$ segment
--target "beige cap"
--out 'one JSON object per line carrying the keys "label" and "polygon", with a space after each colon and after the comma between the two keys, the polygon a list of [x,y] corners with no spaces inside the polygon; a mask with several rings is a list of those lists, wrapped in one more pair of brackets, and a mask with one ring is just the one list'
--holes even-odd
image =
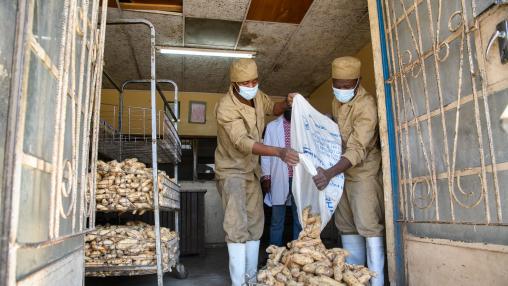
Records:
{"label": "beige cap", "polygon": [[360,60],[354,57],[346,56],[348,57],[344,57],[336,58],[332,63],[332,79],[356,79],[360,78],[361,62]]}
{"label": "beige cap", "polygon": [[257,66],[254,60],[250,59],[240,59],[233,62],[230,67],[230,82],[242,82],[252,80],[258,78]]}

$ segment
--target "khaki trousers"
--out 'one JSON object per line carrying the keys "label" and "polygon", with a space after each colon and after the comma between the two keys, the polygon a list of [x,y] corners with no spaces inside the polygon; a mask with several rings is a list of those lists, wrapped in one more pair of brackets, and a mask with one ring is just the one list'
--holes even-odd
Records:
{"label": "khaki trousers", "polygon": [[372,176],[356,181],[346,180],[343,193],[335,214],[335,223],[341,234],[359,234],[365,237],[375,237],[384,236],[384,207],[383,190],[381,182],[381,176]]}
{"label": "khaki trousers", "polygon": [[259,240],[262,236],[264,225],[263,198],[259,180],[253,175],[251,180],[239,177],[231,176],[217,181],[217,187],[222,200],[224,212],[224,218],[223,227],[226,234],[226,242],[231,243],[245,243],[246,241]]}

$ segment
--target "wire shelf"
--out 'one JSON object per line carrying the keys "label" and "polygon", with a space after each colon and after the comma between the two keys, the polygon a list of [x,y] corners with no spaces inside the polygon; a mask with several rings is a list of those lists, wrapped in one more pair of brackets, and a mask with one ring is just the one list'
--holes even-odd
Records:
{"label": "wire shelf", "polygon": [[[149,265],[96,265],[88,263],[85,263],[85,276],[90,277],[124,276],[133,276],[153,274],[157,274],[157,267],[156,263]],[[163,272],[170,272],[176,267],[179,254],[179,241],[178,237],[177,237],[168,242],[168,260],[163,266]],[[155,259],[155,253],[154,256]]]}
{"label": "wire shelf", "polygon": [[[151,110],[147,108],[135,107],[127,107],[128,113],[127,120],[123,123],[122,132],[118,130],[115,123],[116,113],[116,106],[110,105],[104,105],[113,110],[106,110],[101,113],[102,117],[99,130],[99,152],[106,156],[119,161],[128,158],[135,158],[144,163],[152,163],[152,150],[151,121],[149,115]],[[181,158],[181,143],[175,126],[164,112],[159,111],[157,118],[157,133],[156,138],[157,142],[157,163],[169,163],[176,164],[180,162]]]}

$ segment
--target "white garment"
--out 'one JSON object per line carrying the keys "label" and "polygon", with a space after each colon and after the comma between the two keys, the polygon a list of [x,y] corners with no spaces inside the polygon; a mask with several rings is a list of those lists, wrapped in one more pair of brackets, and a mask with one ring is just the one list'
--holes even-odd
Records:
{"label": "white garment", "polygon": [[361,265],[365,265],[366,259],[366,250],[365,237],[358,235],[341,235],[342,244],[343,248],[347,250],[349,254],[346,258],[346,262],[349,264]]}
{"label": "white garment", "polygon": [[260,240],[255,240],[257,241],[247,241],[246,244],[246,260],[245,273],[247,281],[251,282],[255,282],[258,265],[259,249],[260,244]]}
{"label": "white garment", "polygon": [[[269,206],[276,205],[284,205],[287,203],[289,194],[289,182],[288,167],[286,163],[285,163],[277,157],[273,157],[261,156],[261,168],[262,176],[271,176],[271,192],[266,194],[264,199],[264,203]],[[265,136],[263,142],[266,145],[284,148],[285,146],[284,122],[285,118],[282,116],[269,123],[266,127]]]}
{"label": "white garment", "polygon": [[370,270],[376,272],[376,276],[371,279],[371,286],[384,286],[384,264],[385,260],[384,247],[384,237],[366,237],[367,247],[367,265]]}
{"label": "white garment", "polygon": [[232,286],[240,286],[244,285],[245,281],[246,267],[246,243],[227,243],[229,258],[229,265],[230,277],[232,282]]}

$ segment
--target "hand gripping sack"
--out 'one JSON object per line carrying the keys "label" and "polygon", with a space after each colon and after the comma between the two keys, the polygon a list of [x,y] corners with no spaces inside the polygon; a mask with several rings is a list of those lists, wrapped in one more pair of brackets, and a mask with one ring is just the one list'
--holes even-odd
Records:
{"label": "hand gripping sack", "polygon": [[316,168],[321,167],[326,170],[336,164],[340,159],[342,151],[340,131],[337,124],[313,108],[302,95],[298,95],[293,99],[291,122],[291,147],[295,150],[300,153],[300,163],[294,167],[292,189],[293,196],[297,207],[300,223],[302,223],[301,214],[304,207],[311,206],[312,213],[319,213],[321,217],[321,227],[324,228],[334,213],[336,207],[342,195],[344,184],[344,174],[342,173],[332,179],[327,187],[323,190],[319,191],[314,183],[312,178],[316,173]]}

